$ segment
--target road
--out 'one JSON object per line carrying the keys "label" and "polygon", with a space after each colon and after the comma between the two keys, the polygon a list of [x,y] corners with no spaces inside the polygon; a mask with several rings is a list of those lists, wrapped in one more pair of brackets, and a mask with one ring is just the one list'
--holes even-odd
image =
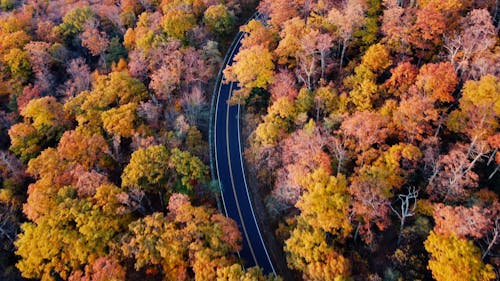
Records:
{"label": "road", "polygon": [[[227,216],[236,221],[242,234],[243,242],[242,250],[238,253],[246,268],[256,265],[260,266],[266,274],[272,273],[276,276],[276,271],[265,244],[256,218],[246,179],[242,154],[240,123],[239,117],[241,109],[240,105],[229,105],[227,101],[238,88],[237,83],[224,84],[220,81],[224,79],[223,75],[219,75],[215,91],[215,116],[213,122],[213,141],[216,173],[219,181],[224,210]],[[224,62],[222,69],[228,64],[232,64],[234,58],[241,46],[241,40],[244,34],[240,32],[231,46]]]}

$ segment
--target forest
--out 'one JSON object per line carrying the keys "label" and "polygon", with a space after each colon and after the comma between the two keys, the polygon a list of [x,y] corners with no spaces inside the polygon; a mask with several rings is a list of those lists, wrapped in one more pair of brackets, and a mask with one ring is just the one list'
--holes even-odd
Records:
{"label": "forest", "polygon": [[[500,2],[494,0],[39,0],[0,0],[0,280],[85,281],[166,280],[269,281],[276,280],[359,281],[406,280],[479,281],[500,280]],[[226,52],[238,31],[246,32],[233,63],[223,70],[225,82],[237,82],[240,86],[230,103],[243,105],[244,156],[257,200],[262,200],[267,224],[287,271],[283,276],[266,275],[260,267],[247,268],[237,255],[243,244],[237,223],[222,213],[219,184],[210,174],[209,127],[211,94]],[[248,20],[257,11],[261,18]]]}

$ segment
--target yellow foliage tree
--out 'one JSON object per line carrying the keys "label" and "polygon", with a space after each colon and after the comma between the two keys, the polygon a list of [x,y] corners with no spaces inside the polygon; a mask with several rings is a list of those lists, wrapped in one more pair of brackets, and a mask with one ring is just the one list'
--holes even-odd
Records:
{"label": "yellow foliage tree", "polygon": [[424,244],[426,249],[431,255],[428,266],[431,271],[434,278],[438,281],[470,281],[468,280],[484,281],[493,280],[496,276],[491,265],[482,263],[480,251],[473,242],[463,238],[458,238],[454,235],[447,237],[436,234],[432,230]]}
{"label": "yellow foliage tree", "polygon": [[349,235],[352,228],[349,218],[349,214],[350,196],[347,190],[347,180],[341,173],[336,177],[331,176],[320,168],[305,176],[301,183],[306,190],[299,200],[296,205],[301,211],[301,215],[306,222],[315,228],[323,229],[325,231],[333,234],[343,240]]}
{"label": "yellow foliage tree", "polygon": [[272,54],[270,51],[261,45],[256,45],[242,50],[235,56],[233,65],[226,67],[224,73],[226,80],[231,82],[238,81],[241,88],[242,89],[238,92],[244,97],[249,94],[253,88],[267,88],[267,85],[272,81],[274,66]]}
{"label": "yellow foliage tree", "polygon": [[350,280],[350,264],[348,260],[332,248],[328,243],[326,239],[326,233],[321,229],[312,227],[305,222],[304,219],[299,217],[297,227],[292,231],[289,239],[285,241],[285,251],[288,253],[287,260],[289,267],[295,269],[302,271],[305,280],[320,281],[333,281]]}

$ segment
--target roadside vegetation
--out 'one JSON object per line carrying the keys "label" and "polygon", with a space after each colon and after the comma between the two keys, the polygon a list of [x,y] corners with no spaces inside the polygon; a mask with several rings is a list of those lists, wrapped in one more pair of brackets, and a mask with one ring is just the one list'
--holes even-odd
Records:
{"label": "roadside vegetation", "polygon": [[245,155],[259,181],[269,214],[286,255],[288,266],[305,280],[493,280],[500,277],[498,270],[500,166],[499,141],[500,96],[499,5],[494,1],[419,0],[415,1],[379,0],[312,1],[263,0],[257,9],[268,18],[265,22],[251,21],[240,29],[248,32],[233,65],[224,70],[229,81],[239,81],[241,88],[233,102],[242,101],[247,109],[245,120],[249,138]]}

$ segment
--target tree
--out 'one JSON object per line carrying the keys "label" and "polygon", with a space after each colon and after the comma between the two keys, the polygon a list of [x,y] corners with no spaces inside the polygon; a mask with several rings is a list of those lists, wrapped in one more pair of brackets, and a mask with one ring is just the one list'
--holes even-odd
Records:
{"label": "tree", "polygon": [[455,132],[461,132],[466,134],[472,142],[482,142],[490,136],[494,134],[495,130],[499,127],[498,118],[500,115],[500,80],[492,75],[486,75],[478,81],[467,81],[462,89],[462,96],[460,99],[460,108],[452,112],[449,117],[448,124],[448,128]]}
{"label": "tree", "polygon": [[76,271],[72,273],[68,280],[71,281],[125,281],[126,271],[124,267],[113,257],[108,256],[104,257],[97,258],[90,266],[90,264],[85,267],[85,275],[80,271]]}
{"label": "tree", "polygon": [[54,97],[44,97],[37,99],[31,100],[21,112],[21,114],[25,119],[25,123],[19,123],[11,127],[9,131],[9,135],[11,139],[11,145],[10,149],[15,153],[20,156],[22,160],[26,162],[31,158],[35,157],[42,149],[47,147],[52,141],[57,141],[63,131],[70,125],[70,121],[61,104],[57,102]]}
{"label": "tree", "polygon": [[404,8],[399,5],[400,1],[394,0],[383,0],[383,5],[385,9],[382,16],[381,30],[384,35],[383,42],[390,46],[392,50],[405,54],[409,52],[409,42],[412,29],[410,17],[413,17],[414,10],[408,8]]}
{"label": "tree", "polygon": [[280,69],[272,81],[269,88],[273,102],[282,97],[287,97],[292,100],[293,100],[297,97],[298,93],[296,86],[296,79],[292,72],[285,69]]}
{"label": "tree", "polygon": [[125,239],[121,249],[126,256],[134,257],[136,269],[157,265],[162,267],[166,280],[181,280],[192,279],[189,272],[194,272],[195,280],[216,280],[217,269],[226,267],[233,264],[234,260],[228,255],[233,251],[238,251],[240,247],[241,236],[235,222],[220,215],[205,207],[196,207],[192,206],[187,196],[179,194],[173,194],[170,199],[168,207],[170,216],[166,217],[161,213],[155,213],[133,222],[129,227],[130,233]]}
{"label": "tree", "polygon": [[65,88],[64,93],[66,97],[70,98],[75,96],[83,91],[90,89],[91,83],[91,78],[90,69],[88,65],[86,64],[84,59],[80,58],[77,58],[70,61],[68,65],[67,71],[68,75],[69,73],[70,79],[64,83]]}
{"label": "tree", "polygon": [[50,70],[50,66],[53,61],[53,57],[50,51],[52,46],[50,43],[44,42],[31,41],[24,46],[24,50],[28,53],[33,73],[36,79],[36,84],[44,91],[49,90],[52,85],[54,81],[54,77]]}
{"label": "tree", "polygon": [[252,88],[266,88],[268,84],[272,81],[274,66],[272,55],[270,51],[261,45],[256,45],[240,51],[235,57],[232,65],[226,67],[224,71],[225,79],[230,82],[238,81],[241,88],[238,92],[242,95],[243,98],[247,96]]}
{"label": "tree", "polygon": [[88,170],[98,165],[98,163],[105,155],[110,153],[108,145],[105,140],[101,135],[97,134],[90,136],[86,136],[80,131],[65,131],[59,142],[57,149],[59,157],[65,161],[81,165]]}
{"label": "tree", "polygon": [[310,225],[315,228],[321,229],[336,236],[341,241],[348,237],[352,228],[349,218],[350,195],[347,191],[347,181],[344,175],[340,174],[335,177],[331,176],[320,168],[307,175],[302,181],[302,185],[306,191],[301,197],[296,205],[301,211],[302,218]]}
{"label": "tree", "polygon": [[384,83],[383,87],[387,92],[387,93],[396,97],[399,97],[408,92],[410,88],[416,81],[419,69],[414,65],[409,62],[401,62],[396,67],[390,70],[392,76]]}
{"label": "tree", "polygon": [[138,122],[137,109],[137,103],[128,103],[117,108],[113,108],[109,110],[102,113],[101,117],[103,124],[103,126],[106,132],[117,137],[131,137],[135,131],[137,127]]}
{"label": "tree", "polygon": [[203,20],[208,29],[215,33],[223,36],[228,34],[233,29],[235,21],[235,17],[233,13],[229,11],[224,4],[219,4],[217,5],[213,5],[207,8],[208,9],[204,12],[204,16]]}
{"label": "tree", "polygon": [[281,27],[286,21],[295,17],[299,16],[299,6],[295,1],[279,0],[271,1],[273,0],[265,0],[260,2],[259,8],[258,8],[260,12],[263,12],[269,16],[269,24],[275,28]]}
{"label": "tree", "polygon": [[89,6],[79,7],[74,9],[69,12],[63,17],[63,21],[60,25],[55,28],[55,31],[61,35],[65,39],[72,39],[85,30],[85,23],[90,19],[94,17],[94,13]]}
{"label": "tree", "polygon": [[435,223],[434,231],[440,235],[447,236],[454,235],[459,238],[470,238],[479,239],[484,237],[489,231],[493,229],[494,218],[498,215],[498,210],[487,208],[481,208],[476,205],[469,208],[462,206],[452,207],[454,206],[448,206],[440,203],[435,205],[433,215]]}
{"label": "tree", "polygon": [[82,42],[82,46],[86,47],[90,51],[93,56],[97,56],[103,54],[108,47],[110,42],[106,33],[98,30],[98,24],[97,20],[88,20],[85,25],[85,29],[83,31],[80,36]]}
{"label": "tree", "polygon": [[377,74],[381,73],[388,67],[392,64],[392,60],[391,60],[389,51],[386,46],[379,43],[370,46],[365,53],[362,58],[362,64],[366,66],[373,72]]}
{"label": "tree", "polygon": [[329,136],[318,128],[312,119],[304,128],[293,133],[281,143],[282,155],[281,153],[283,169],[277,171],[277,175],[273,192],[274,196],[283,203],[291,206],[295,205],[304,189],[301,183],[304,174],[308,174],[319,168],[329,174],[331,170],[331,160],[328,154],[324,151],[327,147],[329,143]]}
{"label": "tree", "polygon": [[472,169],[476,162],[481,158],[476,156],[473,160],[469,160],[469,148],[467,145],[459,144],[450,150],[448,154],[440,156],[431,176],[426,191],[430,195],[432,200],[443,200],[446,202],[459,202],[466,199],[470,194],[470,188],[474,188],[478,186],[479,177]]}
{"label": "tree", "polygon": [[[400,230],[397,244],[399,245],[401,238],[404,226],[406,222],[406,219],[415,215],[415,210],[417,206],[418,190],[415,190],[415,187],[410,187],[407,194],[399,194],[398,199],[401,203],[399,211],[397,210],[390,205],[391,209],[396,215],[400,221]],[[413,205],[412,203],[413,200]]]}
{"label": "tree", "polygon": [[348,46],[350,40],[353,38],[354,32],[364,24],[365,20],[364,14],[365,10],[363,6],[359,1],[353,0],[347,0],[342,3],[341,10],[334,8],[329,12],[328,17],[328,21],[338,27],[338,34],[342,48],[340,56],[340,69],[343,65],[344,56]]}
{"label": "tree", "polygon": [[276,280],[274,281],[282,280],[278,277],[275,277],[271,274],[267,275],[267,276],[263,274],[261,269],[257,267],[252,267],[248,269],[243,269],[240,264],[233,264],[233,265],[218,269],[217,272],[217,277],[216,281],[271,281]]}
{"label": "tree", "polygon": [[153,146],[143,149],[139,149],[132,154],[129,164],[124,169],[122,176],[122,187],[139,188],[151,191],[155,191],[155,189],[166,189],[165,185],[168,180],[168,165],[170,156],[166,148],[163,145]]}
{"label": "tree", "polygon": [[12,48],[2,59],[6,64],[13,78],[19,79],[24,82],[28,79],[31,72],[31,65],[28,54],[24,51],[17,48]]}
{"label": "tree", "polygon": [[354,138],[354,142],[357,150],[362,151],[366,150],[375,144],[382,144],[389,135],[390,131],[388,127],[389,123],[389,119],[381,114],[368,111],[358,111],[350,117],[344,120],[341,127],[345,136]]}
{"label": "tree", "polygon": [[[127,215],[117,214],[116,210],[120,204],[115,195],[108,196],[115,202],[98,200],[95,204],[92,199],[78,199],[74,197],[74,190],[69,187],[60,190],[59,194],[60,198],[57,207],[53,208],[48,214],[38,219],[36,223],[26,223],[22,225],[23,232],[15,243],[17,248],[16,252],[21,258],[17,265],[25,278],[40,278],[44,280],[54,280],[58,277],[67,278],[74,271],[108,253],[112,241],[118,238],[130,221]],[[109,204],[114,205],[110,209]],[[100,193],[98,189],[96,196]],[[108,189],[107,194],[111,193]],[[110,188],[119,189],[117,187]]]}
{"label": "tree", "polygon": [[297,54],[301,49],[300,40],[306,30],[306,24],[304,20],[299,17],[295,17],[282,23],[283,27],[279,35],[281,39],[277,47],[274,51],[278,58],[278,63],[283,64],[289,63],[293,66],[296,64],[295,59],[296,61]]}
{"label": "tree", "polygon": [[379,87],[376,83],[376,75],[365,65],[361,64],[355,68],[355,74],[350,76],[346,77],[343,82],[345,86],[349,89],[351,89],[349,93],[349,100],[354,106],[357,111],[369,110],[373,108],[374,101],[378,99],[378,89]]}
{"label": "tree", "polygon": [[272,32],[260,21],[255,19],[253,19],[239,29],[243,32],[245,32],[245,37],[241,40],[242,48],[244,49],[249,48],[253,46],[260,45],[267,49],[270,49],[273,42],[274,36]]}
{"label": "tree", "polygon": [[421,67],[420,71],[416,79],[416,87],[436,101],[443,102],[453,102],[454,98],[452,95],[458,83],[458,78],[451,64],[447,62],[434,64],[427,64]]}
{"label": "tree", "polygon": [[445,37],[444,46],[447,52],[450,62],[454,67],[457,72],[461,70],[467,71],[469,67],[470,59],[475,56],[480,54],[492,48],[494,45],[496,33],[491,16],[487,10],[483,9],[474,9],[462,20],[460,33],[456,33]]}
{"label": "tree", "polygon": [[412,46],[416,49],[418,57],[423,58],[433,53],[442,41],[442,36],[445,32],[446,28],[446,20],[442,13],[431,7],[426,6],[416,11],[416,20],[411,29],[409,40]]}
{"label": "tree", "polygon": [[162,21],[162,27],[168,36],[177,38],[182,41],[186,41],[186,33],[190,30],[196,26],[196,19],[193,13],[184,10],[180,8],[170,8],[165,14]]}
{"label": "tree", "polygon": [[294,269],[300,270],[303,274],[304,279],[309,280],[348,280],[350,273],[350,265],[349,260],[339,253],[332,247],[328,243],[326,239],[326,234],[323,230],[309,226],[306,222],[299,217],[297,225],[291,232],[290,238],[285,241],[285,250],[288,254],[287,259],[288,266]]}
{"label": "tree", "polygon": [[443,236],[431,231],[427,239],[424,244],[426,249],[431,255],[428,267],[432,272],[433,277],[438,281],[455,280],[479,280],[484,281],[493,280],[496,276],[492,266],[488,264],[484,264],[481,260],[479,249],[470,241],[463,238],[459,238],[454,235],[447,236]]}
{"label": "tree", "polygon": [[434,133],[434,127],[440,116],[440,111],[434,106],[435,102],[431,97],[416,93],[412,95],[405,95],[397,108],[393,114],[393,121],[395,126],[398,130],[401,138],[411,143],[417,141],[421,141]]}
{"label": "tree", "polygon": [[188,190],[192,190],[194,186],[200,183],[206,182],[207,179],[208,169],[204,163],[197,157],[188,152],[184,152],[174,148],[171,152],[169,167],[174,169],[179,179],[181,187]]}

